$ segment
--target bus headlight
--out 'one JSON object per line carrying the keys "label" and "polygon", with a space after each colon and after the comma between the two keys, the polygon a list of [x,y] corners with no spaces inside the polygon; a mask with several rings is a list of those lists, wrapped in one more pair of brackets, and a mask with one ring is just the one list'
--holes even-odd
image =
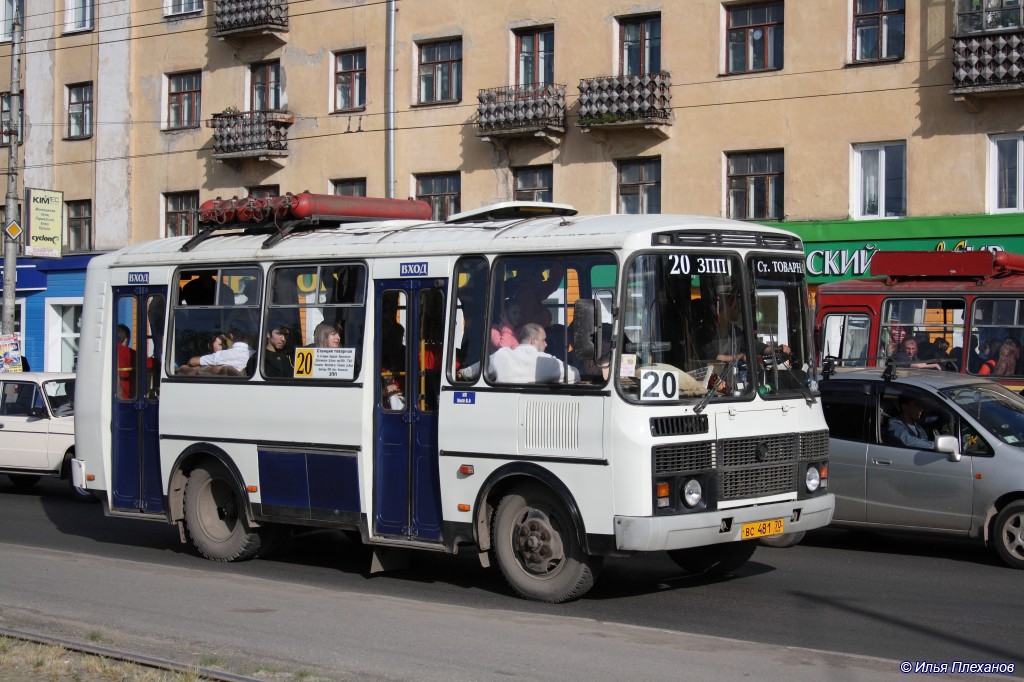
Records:
{"label": "bus headlight", "polygon": [[813,493],[818,490],[821,482],[821,478],[817,466],[812,465],[807,469],[805,482],[807,491]]}
{"label": "bus headlight", "polygon": [[684,503],[687,507],[692,508],[698,505],[702,498],[702,488],[698,479],[688,479],[684,485],[682,495]]}

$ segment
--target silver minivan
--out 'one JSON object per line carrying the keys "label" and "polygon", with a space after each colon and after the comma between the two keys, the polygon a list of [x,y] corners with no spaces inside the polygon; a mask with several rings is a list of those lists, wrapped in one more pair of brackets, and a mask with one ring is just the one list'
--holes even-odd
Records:
{"label": "silver minivan", "polygon": [[[836,500],[833,526],[933,533],[974,538],[994,547],[1003,561],[1013,568],[1024,568],[1024,398],[993,381],[949,372],[924,369],[900,369],[895,372],[876,369],[840,369],[820,382],[822,402],[830,432],[830,486]],[[908,419],[917,422],[919,439],[907,438],[900,425]]]}

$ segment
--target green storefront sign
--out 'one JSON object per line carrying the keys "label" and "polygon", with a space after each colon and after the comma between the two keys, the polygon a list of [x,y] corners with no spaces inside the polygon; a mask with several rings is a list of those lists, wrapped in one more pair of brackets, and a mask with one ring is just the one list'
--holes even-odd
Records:
{"label": "green storefront sign", "polygon": [[815,284],[870,275],[870,259],[879,250],[959,251],[1002,250],[1024,254],[1024,212],[1012,214],[907,218],[888,220],[787,223],[767,223],[796,233],[804,240],[808,281]]}

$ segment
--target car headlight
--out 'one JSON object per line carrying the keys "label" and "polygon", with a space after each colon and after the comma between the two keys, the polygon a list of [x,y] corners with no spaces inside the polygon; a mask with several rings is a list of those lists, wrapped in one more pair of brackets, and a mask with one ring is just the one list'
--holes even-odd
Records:
{"label": "car headlight", "polygon": [[692,508],[699,504],[702,498],[702,487],[697,479],[688,479],[684,485],[683,490],[683,499],[684,503],[687,507]]}
{"label": "car headlight", "polygon": [[807,468],[805,483],[807,491],[811,493],[817,491],[820,485],[821,481],[820,475],[817,467],[812,465]]}

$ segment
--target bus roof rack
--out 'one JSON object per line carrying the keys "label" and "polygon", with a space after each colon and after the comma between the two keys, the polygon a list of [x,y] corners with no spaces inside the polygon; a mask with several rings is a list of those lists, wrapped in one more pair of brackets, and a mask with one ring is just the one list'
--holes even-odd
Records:
{"label": "bus roof rack", "polygon": [[483,207],[462,212],[449,216],[445,222],[449,224],[476,222],[491,220],[512,220],[556,216],[572,216],[577,214],[578,210],[571,205],[546,202],[508,201],[488,205]]}

